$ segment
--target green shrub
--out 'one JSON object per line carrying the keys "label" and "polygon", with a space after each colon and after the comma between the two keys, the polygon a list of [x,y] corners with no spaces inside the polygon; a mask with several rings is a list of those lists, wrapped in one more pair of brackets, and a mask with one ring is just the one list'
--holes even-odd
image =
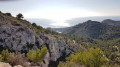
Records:
{"label": "green shrub", "polygon": [[40,49],[35,50],[37,51],[29,50],[29,52],[27,54],[28,59],[32,62],[32,65],[40,65],[44,59],[44,58],[48,51],[46,47],[47,46],[43,46],[43,47],[40,51]]}
{"label": "green shrub", "polygon": [[4,49],[1,53],[2,57],[3,57],[2,59],[5,63],[9,58],[9,56],[10,54],[7,49],[5,51]]}
{"label": "green shrub", "polygon": [[37,24],[36,23],[32,23],[32,26],[37,27]]}
{"label": "green shrub", "polygon": [[65,62],[59,62],[59,63],[58,67],[64,67],[65,66]]}
{"label": "green shrub", "polygon": [[6,13],[7,16],[12,16],[11,13]]}
{"label": "green shrub", "polygon": [[0,57],[0,62],[3,61],[3,58],[1,54]]}
{"label": "green shrub", "polygon": [[44,29],[40,26],[35,23],[32,23],[32,27],[33,26],[39,30],[43,31]]}
{"label": "green shrub", "polygon": [[27,47],[27,45],[25,45],[21,48],[26,49]]}
{"label": "green shrub", "polygon": [[[104,58],[103,52],[98,48],[96,49],[89,49],[88,51],[78,52],[80,53],[71,54],[70,59],[71,57],[71,60],[66,62],[65,67],[72,67],[76,66],[77,67],[81,66],[90,67],[101,67],[107,59],[106,58],[105,56]],[[59,65],[60,67],[60,64]]]}
{"label": "green shrub", "polygon": [[22,14],[20,13],[17,15],[16,16],[17,19],[21,19],[24,18]]}
{"label": "green shrub", "polygon": [[7,49],[5,50],[3,50],[0,55],[0,61],[9,63],[10,64],[13,66],[17,65],[21,65],[25,67],[28,67],[27,58],[26,59],[25,54],[22,54],[18,52],[14,53],[13,51],[13,53],[9,53]]}

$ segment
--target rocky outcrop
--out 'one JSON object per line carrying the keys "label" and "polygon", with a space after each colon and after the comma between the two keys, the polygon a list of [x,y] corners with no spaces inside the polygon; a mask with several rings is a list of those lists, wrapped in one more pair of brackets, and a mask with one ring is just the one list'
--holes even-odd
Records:
{"label": "rocky outcrop", "polygon": [[0,62],[0,67],[13,67],[8,63]]}
{"label": "rocky outcrop", "polygon": [[[8,63],[0,62],[0,67],[13,67]],[[22,67],[24,66],[18,65],[13,66],[16,67]]]}
{"label": "rocky outcrop", "polygon": [[[66,40],[60,36],[59,35],[55,37],[54,35],[49,35],[51,34],[42,33],[39,29],[39,31],[34,27],[27,21],[25,20],[20,20],[19,18],[19,20],[13,17],[8,16],[1,14],[0,15],[0,46],[1,48],[5,48],[10,49],[16,51],[27,52],[31,49],[32,49],[36,50],[34,49],[39,48],[41,49],[43,45],[46,45],[48,49],[48,52],[46,56],[44,61],[45,61],[43,65],[41,66],[46,67],[49,65],[49,62],[54,61],[54,62],[58,61],[59,58],[64,55],[68,55],[73,52],[77,51],[78,50],[73,48],[78,45],[73,44],[69,41]],[[77,48],[79,48],[78,46]]]}
{"label": "rocky outcrop", "polygon": [[13,66],[16,67],[24,67],[20,65],[15,65],[17,66]]}

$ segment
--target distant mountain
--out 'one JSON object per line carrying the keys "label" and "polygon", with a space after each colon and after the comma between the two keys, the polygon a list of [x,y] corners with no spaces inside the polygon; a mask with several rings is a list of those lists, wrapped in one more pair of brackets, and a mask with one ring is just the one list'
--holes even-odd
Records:
{"label": "distant mountain", "polygon": [[[96,39],[107,40],[111,40],[116,38],[120,38],[120,26],[115,24],[120,24],[120,23],[119,23],[116,21],[113,22],[112,20],[105,20],[101,23],[102,22],[87,20],[89,21],[87,21],[83,23],[81,23],[72,27],[68,29],[63,32],[65,34],[69,34],[81,36],[86,36],[91,37]],[[111,22],[108,21],[112,21],[112,25]],[[114,23],[115,22],[117,23]]]}
{"label": "distant mountain", "polygon": [[107,20],[103,20],[102,23],[106,23],[110,25],[120,25],[120,21],[116,21],[109,19],[105,19]]}
{"label": "distant mountain", "polygon": [[82,23],[88,20],[98,21],[101,22],[105,19],[111,19],[116,21],[120,21],[120,16],[96,16],[92,17],[80,17],[71,19],[66,21],[66,23],[68,23],[72,26],[76,25],[77,24]]}

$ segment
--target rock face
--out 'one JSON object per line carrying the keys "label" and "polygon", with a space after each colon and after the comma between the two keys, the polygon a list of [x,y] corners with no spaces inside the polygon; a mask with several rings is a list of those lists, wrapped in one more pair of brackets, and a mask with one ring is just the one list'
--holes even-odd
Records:
{"label": "rock face", "polygon": [[[0,62],[0,67],[13,67],[8,63]],[[17,66],[13,66],[16,67],[24,67],[20,65],[15,65]]]}
{"label": "rock face", "polygon": [[15,65],[17,66],[13,66],[16,67],[24,67],[20,65]]}
{"label": "rock face", "polygon": [[78,46],[74,44],[75,45],[69,45],[70,41],[65,40],[60,36],[55,37],[54,35],[50,35],[50,34],[43,33],[39,30],[40,31],[36,31],[37,29],[32,26],[28,21],[24,20],[19,20],[13,17],[2,14],[0,14],[0,46],[1,48],[5,48],[10,49],[16,51],[27,52],[31,49],[32,49],[36,50],[34,49],[39,48],[41,49],[43,45],[46,45],[48,49],[48,53],[45,58],[45,64],[43,64],[43,67],[47,67],[48,66],[50,61],[52,61],[56,62],[59,58],[65,54],[65,55],[69,55],[69,53],[77,51],[78,50],[72,48]]}

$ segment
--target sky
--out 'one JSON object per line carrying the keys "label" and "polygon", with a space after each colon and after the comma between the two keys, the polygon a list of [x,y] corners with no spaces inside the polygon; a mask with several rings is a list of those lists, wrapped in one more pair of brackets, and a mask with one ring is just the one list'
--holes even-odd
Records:
{"label": "sky", "polygon": [[[47,25],[48,24],[51,27],[67,27],[72,25],[68,22],[65,21],[75,18],[77,18],[82,17],[80,18],[88,17],[109,16],[120,16],[120,0],[0,0],[0,11],[4,12],[8,12],[12,13],[13,16],[16,16],[16,14],[21,13],[23,14],[25,18],[40,19],[45,20]],[[44,23],[38,21],[37,20],[37,24],[42,25],[43,25],[44,28],[45,22],[42,22]],[[50,23],[49,21],[50,19]]]}

